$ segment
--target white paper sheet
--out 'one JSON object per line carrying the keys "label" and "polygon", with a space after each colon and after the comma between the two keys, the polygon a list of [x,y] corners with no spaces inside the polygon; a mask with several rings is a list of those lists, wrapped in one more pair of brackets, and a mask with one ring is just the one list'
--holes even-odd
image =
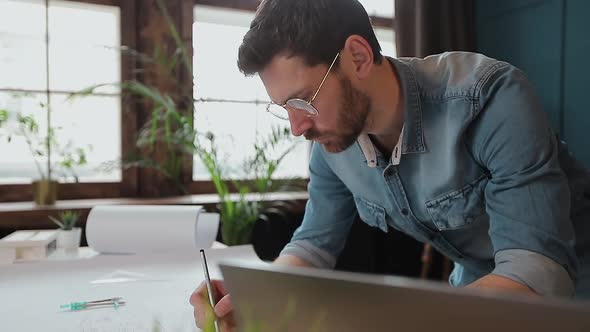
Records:
{"label": "white paper sheet", "polygon": [[217,234],[219,223],[219,216],[215,214],[204,213],[201,206],[147,205],[124,205],[110,206],[106,205],[94,207],[89,214],[86,227],[86,235],[89,247],[100,253],[128,254],[190,251],[200,248],[209,248],[213,243]]}
{"label": "white paper sheet", "polygon": [[[163,332],[198,332],[194,322],[193,307],[188,303],[191,294],[204,278],[198,250],[185,253],[172,252],[129,255],[99,255],[91,258],[67,261],[47,261],[32,263],[12,264],[0,267],[0,293],[3,301],[0,305],[0,331],[32,331],[87,332],[118,331],[152,332],[155,324]],[[253,261],[260,260],[251,246],[236,246],[227,248],[206,250],[211,279],[220,279],[221,273],[216,266],[218,262],[225,259],[241,259]],[[60,305],[72,302],[97,300],[112,297],[122,297],[126,305],[117,309],[107,308],[66,312],[60,309]],[[91,283],[95,280],[106,277],[125,276],[142,280],[135,282]]]}

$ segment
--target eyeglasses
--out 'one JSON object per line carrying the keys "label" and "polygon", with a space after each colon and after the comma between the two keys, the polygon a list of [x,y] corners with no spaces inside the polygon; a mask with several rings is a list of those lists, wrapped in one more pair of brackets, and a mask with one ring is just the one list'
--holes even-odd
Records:
{"label": "eyeglasses", "polygon": [[308,101],[298,98],[289,99],[285,104],[281,105],[275,103],[271,101],[266,107],[266,111],[277,117],[284,120],[289,120],[289,110],[298,111],[303,112],[304,115],[309,117],[318,116],[318,111],[312,104],[318,94],[320,90],[327,78],[331,70],[339,56],[339,53],[337,53],[322,80],[318,88],[312,98]]}

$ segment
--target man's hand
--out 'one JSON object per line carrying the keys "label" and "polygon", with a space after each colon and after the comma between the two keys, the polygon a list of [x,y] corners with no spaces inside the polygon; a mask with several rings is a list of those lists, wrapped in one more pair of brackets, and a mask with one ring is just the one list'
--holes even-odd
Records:
{"label": "man's hand", "polygon": [[290,266],[307,267],[311,267],[312,265],[296,256],[290,255],[280,255],[273,263],[273,264]]}
{"label": "man's hand", "polygon": [[490,274],[485,276],[466,286],[466,288],[480,289],[487,291],[497,291],[530,295],[539,295],[527,286],[523,284],[501,276]]}
{"label": "man's hand", "polygon": [[[222,332],[232,332],[235,328],[235,322],[233,312],[233,307],[230,298],[230,296],[225,288],[222,280],[211,280],[211,284],[214,294],[214,299],[219,299],[214,308],[213,311],[218,320],[219,326]],[[194,308],[194,316],[197,327],[202,328],[213,318],[206,315],[211,312],[211,308],[208,297],[206,284],[203,281],[192,294],[190,298],[190,303]],[[312,265],[295,256],[287,255],[282,255],[277,258],[273,264],[295,266],[310,266]]]}
{"label": "man's hand", "polygon": [[[219,299],[214,308],[213,307],[213,312],[217,318],[219,326],[222,332],[230,332],[234,330],[235,326],[235,321],[233,315],[233,307],[228,293],[224,286],[223,281],[219,280],[211,280],[211,283],[214,294],[214,298]],[[190,298],[190,303],[194,308],[194,316],[196,324],[199,328],[203,328],[212,317],[208,317],[207,313],[211,313],[211,308],[207,292],[207,288],[205,282],[202,282],[192,294]]]}

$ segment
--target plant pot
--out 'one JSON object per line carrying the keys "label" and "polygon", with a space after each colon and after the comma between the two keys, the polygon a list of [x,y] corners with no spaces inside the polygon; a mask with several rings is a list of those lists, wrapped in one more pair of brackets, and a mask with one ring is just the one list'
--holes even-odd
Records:
{"label": "plant pot", "polygon": [[57,235],[57,247],[59,248],[72,249],[79,248],[81,239],[81,228],[75,227],[71,230],[67,230],[59,229]]}
{"label": "plant pot", "polygon": [[252,232],[255,225],[242,229],[238,229],[234,225],[230,225],[226,222],[221,221],[220,229],[220,233],[221,242],[229,246],[234,246],[238,245],[251,244]]}
{"label": "plant pot", "polygon": [[33,195],[35,203],[38,205],[54,205],[57,199],[58,182],[54,180],[37,180],[32,182]]}

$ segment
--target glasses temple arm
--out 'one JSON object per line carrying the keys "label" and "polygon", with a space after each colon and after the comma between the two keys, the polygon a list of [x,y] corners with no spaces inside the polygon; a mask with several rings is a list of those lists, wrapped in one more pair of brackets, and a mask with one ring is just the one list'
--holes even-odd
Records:
{"label": "glasses temple arm", "polygon": [[314,100],[318,94],[320,90],[328,76],[332,68],[339,56],[339,52],[338,52],[333,60],[321,82],[318,88],[313,96],[309,102],[310,105]]}

